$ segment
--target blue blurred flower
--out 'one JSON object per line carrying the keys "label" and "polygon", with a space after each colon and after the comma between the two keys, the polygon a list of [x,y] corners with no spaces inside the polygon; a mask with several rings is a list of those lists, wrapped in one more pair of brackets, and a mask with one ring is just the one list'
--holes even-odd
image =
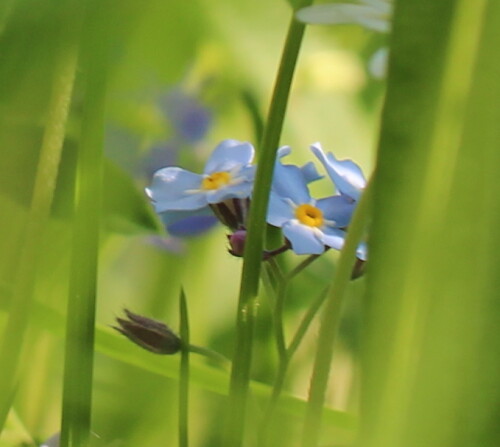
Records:
{"label": "blue blurred flower", "polygon": [[188,143],[196,143],[204,138],[212,124],[212,113],[207,107],[203,106],[197,98],[189,95],[180,89],[172,89],[165,97],[160,100],[160,106],[172,124],[174,136]]}
{"label": "blue blurred flower", "polygon": [[[382,33],[386,33],[390,32],[392,11],[392,0],[359,0],[359,2],[340,3],[315,5],[300,9],[296,15],[298,20],[306,23],[315,24],[357,24],[374,31]],[[385,77],[388,54],[387,48],[381,48],[372,57],[369,63],[369,69],[373,76],[380,78]]]}
{"label": "blue blurred flower", "polygon": [[[267,217],[267,222],[274,226],[282,228],[283,234],[289,241],[295,254],[322,254],[325,250],[325,246],[340,250],[344,244],[346,233],[340,228],[347,218],[350,218],[350,210],[345,209],[344,199],[341,195],[333,196],[317,200],[311,197],[307,185],[312,180],[318,178],[317,173],[311,176],[312,171],[309,163],[306,169],[293,165],[283,165],[279,159],[285,154],[289,153],[289,147],[279,153],[275,168]],[[366,258],[364,245],[358,249],[358,257]]]}
{"label": "blue blurred flower", "polygon": [[214,226],[215,226],[218,220],[213,214],[213,213],[209,206],[193,211],[168,211],[160,214],[160,217],[169,235],[176,237],[184,237],[195,236],[204,233]]}
{"label": "blue blurred flower", "polygon": [[198,210],[211,204],[215,204],[231,198],[248,198],[251,193],[256,166],[250,165],[254,155],[254,147],[249,143],[232,140],[224,140],[216,147],[205,166],[203,175],[196,174],[178,167],[169,167],[161,169],[155,173],[150,188],[146,188],[146,192],[153,202],[156,212]]}

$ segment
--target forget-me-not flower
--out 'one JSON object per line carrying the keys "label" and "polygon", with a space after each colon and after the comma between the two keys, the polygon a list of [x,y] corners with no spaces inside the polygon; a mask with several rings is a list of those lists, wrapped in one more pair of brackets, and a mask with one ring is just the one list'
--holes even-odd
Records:
{"label": "forget-me-not flower", "polygon": [[[307,185],[315,176],[310,175],[312,171],[310,168],[302,169],[294,165],[284,165],[278,158],[275,167],[267,217],[267,222],[272,225],[281,228],[285,237],[290,243],[293,251],[297,254],[322,254],[325,250],[325,246],[340,250],[344,244],[346,232],[339,228],[338,221],[345,220],[343,202],[344,198],[339,195],[317,200],[311,197]],[[364,249],[360,247],[358,257],[364,258]],[[281,150],[279,158],[290,151],[286,148]]]}
{"label": "forget-me-not flower", "polygon": [[[318,24],[356,24],[377,32],[386,33],[390,32],[392,9],[392,0],[359,0],[358,2],[342,3],[335,3],[315,5],[300,9],[297,13],[297,19],[305,23]],[[386,48],[381,48],[372,57],[369,63],[370,72],[376,77],[381,78],[385,76],[386,68],[387,64],[388,52]]]}
{"label": "forget-me-not flower", "polygon": [[255,166],[251,164],[254,156],[254,148],[250,143],[233,140],[224,140],[216,147],[206,163],[203,174],[197,174],[178,167],[168,167],[161,169],[155,173],[150,187],[145,190],[151,199],[157,213],[162,213],[168,211],[184,211],[195,210],[233,198],[243,199],[249,197],[252,190],[255,173]]}

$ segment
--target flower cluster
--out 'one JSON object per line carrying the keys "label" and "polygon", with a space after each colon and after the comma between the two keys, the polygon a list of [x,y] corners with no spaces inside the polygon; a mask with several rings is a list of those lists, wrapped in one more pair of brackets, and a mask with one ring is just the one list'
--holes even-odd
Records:
{"label": "flower cluster", "polygon": [[[311,150],[323,166],[334,187],[335,193],[330,196],[318,199],[311,197],[308,184],[322,178],[312,161],[301,167],[283,163],[282,159],[292,151],[289,147],[283,147],[278,150],[268,208],[267,221],[270,225],[281,228],[285,241],[284,246],[272,252],[264,252],[264,259],[291,248],[296,254],[320,254],[329,248],[340,250],[344,244],[347,228],[366,182],[360,167],[351,160],[339,160],[331,153],[325,153],[319,143],[311,145]],[[215,149],[206,164],[203,174],[196,174],[178,167],[167,167],[155,172],[151,185],[146,191],[158,213],[166,220],[181,213],[187,215],[209,209],[232,231],[229,236],[230,252],[237,257],[243,255],[247,212],[251,198],[256,166],[252,163],[255,151],[250,143],[224,139]],[[363,261],[367,259],[366,247],[364,243],[358,247],[357,258]]]}

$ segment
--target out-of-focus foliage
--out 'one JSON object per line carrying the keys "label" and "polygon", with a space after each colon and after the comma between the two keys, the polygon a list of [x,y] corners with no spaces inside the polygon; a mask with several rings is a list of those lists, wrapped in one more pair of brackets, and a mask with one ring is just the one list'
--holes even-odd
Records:
{"label": "out-of-focus foliage", "polygon": [[[491,446],[499,444],[494,415],[498,401],[496,335],[498,324],[498,191],[499,49],[500,6],[493,0],[401,1],[396,4],[388,94],[383,116],[367,277],[351,283],[336,345],[327,403],[321,445],[342,445],[353,442],[356,425],[353,415],[362,404],[361,446]],[[227,138],[253,142],[258,151],[261,116],[265,114],[293,2],[256,0],[195,0],[186,2],[110,0],[106,29],[110,45],[105,132],[104,196],[98,289],[92,444],[100,446],[175,445],[177,441],[178,358],[159,358],[136,347],[109,328],[124,308],[163,321],[178,330],[178,292],[184,286],[189,308],[191,341],[231,357],[241,261],[228,255],[226,237],[221,226],[190,239],[168,236],[143,191],[158,164],[176,164],[199,173],[214,145]],[[25,228],[59,52],[74,16],[86,2],[31,0],[0,1],[0,329],[3,333]],[[338,157],[355,159],[368,174],[374,165],[378,120],[385,82],[372,79],[365,68],[374,51],[386,40],[358,27],[309,27],[299,60],[281,142],[291,145],[297,165],[310,160],[309,144],[319,141]],[[16,397],[0,447],[32,446],[60,430],[64,322],[68,293],[75,158],[82,137],[81,124],[86,95],[79,65],[50,221],[39,237],[41,255],[36,272],[33,309],[25,309],[30,319]],[[192,355],[190,432],[192,446],[219,446],[229,373],[208,360]],[[300,434],[318,329],[315,321],[291,364],[275,423],[288,433],[276,432],[273,445],[294,445]],[[261,287],[248,422],[257,426],[275,374],[277,355],[272,342],[272,297]],[[336,256],[328,252],[292,281],[287,298],[284,323],[286,336],[292,335],[308,306],[332,280]],[[176,113],[187,104],[202,114],[192,134],[181,133]],[[312,196],[323,197],[332,193],[324,183],[311,184]],[[299,262],[296,256],[286,254],[279,262],[288,271]],[[362,391],[359,387],[360,340],[364,350]],[[258,445],[250,429],[247,445]]]}

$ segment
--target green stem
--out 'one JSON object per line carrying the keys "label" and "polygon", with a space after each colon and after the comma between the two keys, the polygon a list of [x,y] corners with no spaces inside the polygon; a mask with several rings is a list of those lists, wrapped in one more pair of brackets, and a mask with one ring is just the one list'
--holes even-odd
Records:
{"label": "green stem", "polygon": [[208,348],[190,344],[189,349],[190,353],[193,353],[201,355],[215,362],[224,368],[228,368],[231,362],[228,358],[218,352],[215,351]]}
{"label": "green stem", "polygon": [[363,193],[350,224],[346,239],[328,296],[321,323],[318,340],[318,344],[309,393],[309,399],[304,426],[302,440],[302,447],[317,447],[322,413],[331,365],[335,340],[346,290],[351,278],[352,270],[356,257],[356,249],[363,236],[369,216],[369,208],[371,201],[371,181]]}
{"label": "green stem", "polygon": [[[241,445],[244,431],[252,352],[252,341],[260,272],[265,236],[265,221],[274,166],[294,71],[305,28],[304,24],[297,22],[292,16],[276,80],[267,121],[259,153],[259,159],[250,212],[248,230],[248,237],[245,250],[237,314],[235,351],[231,375],[228,412],[224,446],[229,447],[237,447]],[[303,0],[301,7],[311,4],[313,0]]]}
{"label": "green stem", "polygon": [[[259,446],[267,446],[269,429],[272,424],[274,412],[277,403],[282,391],[289,364],[305,335],[312,321],[326,298],[328,288],[319,295],[309,308],[307,312],[304,316],[290,344],[286,350],[284,355],[280,357],[280,361],[277,374],[273,386],[272,393],[259,429]],[[314,255],[309,258],[310,260]]]}
{"label": "green stem", "polygon": [[70,285],[67,314],[65,361],[62,418],[61,439],[61,447],[80,447],[88,445],[90,432],[95,314],[95,310],[102,187],[103,146],[107,58],[106,36],[102,36],[106,28],[104,2],[88,2],[84,26],[84,46],[82,47],[83,73],[85,77],[85,91],[81,135],[76,176],[75,209],[73,224],[73,246],[70,276]]}
{"label": "green stem", "polygon": [[189,356],[192,349],[190,342],[188,311],[186,299],[184,291],[181,289],[179,300],[180,316],[180,335],[182,342],[179,383],[179,447],[188,447],[189,443],[188,439],[188,420],[189,398]]}
{"label": "green stem", "polygon": [[35,283],[37,264],[41,255],[40,250],[41,235],[48,220],[54,192],[65,133],[65,129],[73,88],[76,69],[77,55],[76,45],[66,45],[62,52],[58,66],[55,71],[51,100],[48,108],[47,119],[35,181],[31,205],[25,227],[18,262],[18,267],[15,273],[11,306],[0,349],[1,366],[0,371],[0,433],[4,425],[15,391],[20,357],[27,327]]}

